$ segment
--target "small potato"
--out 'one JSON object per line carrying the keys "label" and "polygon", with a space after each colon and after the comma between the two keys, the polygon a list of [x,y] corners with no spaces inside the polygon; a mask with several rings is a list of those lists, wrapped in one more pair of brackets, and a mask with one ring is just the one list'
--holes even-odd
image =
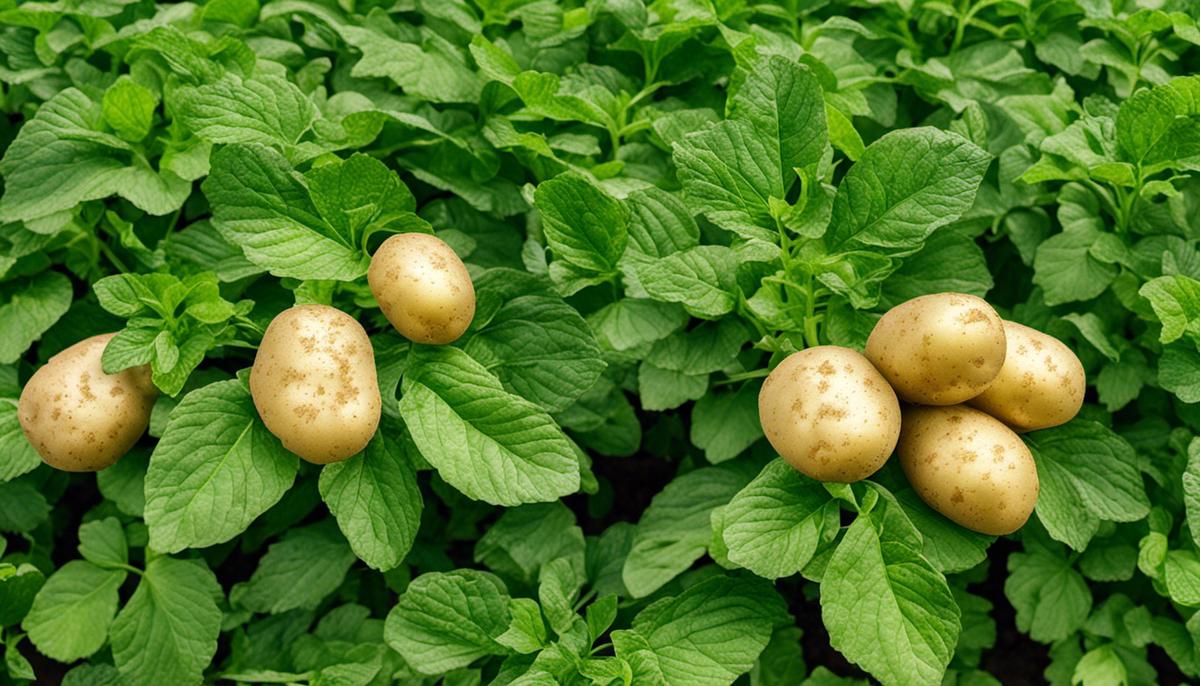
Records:
{"label": "small potato", "polygon": [[759,417],[766,437],[774,448],[791,466],[814,479],[847,483],[861,480],[877,471],[893,452],[900,430],[900,407],[894,391],[866,358],[851,349],[835,346],[819,346],[792,354],[776,367],[766,379],[759,393]]}
{"label": "small potato", "polygon": [[273,319],[264,335],[253,364],[249,384],[255,406],[265,425],[287,449],[313,464],[326,464],[347,459],[363,449],[376,432],[381,417],[381,402],[372,347],[365,330],[356,320],[340,310],[324,305],[299,305],[284,311]]}
{"label": "small potato", "polygon": [[471,278],[463,262],[445,242],[431,235],[420,233],[406,233],[390,237],[381,245],[372,258],[368,273],[369,287],[387,319],[402,335],[414,342],[428,344],[449,344],[458,339],[470,325],[475,313],[476,299]]}
{"label": "small potato", "polygon": [[1039,488],[1036,466],[1030,451],[1015,433],[1001,422],[984,413],[962,405],[946,407],[906,407],[903,416],[903,426],[897,451],[902,468],[917,494],[932,508],[962,526],[977,532],[992,535],[1005,535],[1018,530],[1028,519],[1036,504]]}
{"label": "small potato", "polygon": [[1056,426],[1071,421],[1081,408],[1085,390],[1085,372],[1079,359],[1067,346],[1054,337],[1017,323],[1004,321],[1007,341],[1007,355],[1001,372],[986,391],[968,403],[1002,421],[1019,433]]}
{"label": "small potato", "polygon": [[867,342],[865,354],[889,382],[901,398],[910,402],[929,405],[949,405],[961,403],[983,392],[999,373],[1005,359],[1006,345],[1002,320],[990,305],[978,297],[955,293],[941,293],[915,298],[892,308],[878,321]]}
{"label": "small potato", "polygon": [[101,362],[103,351],[115,334],[105,334],[88,338],[56,354],[29,379],[21,394],[18,405],[18,418],[24,434],[47,465],[64,471],[85,472],[102,470],[112,465],[133,446],[146,430],[157,393],[150,379],[150,369],[146,366],[133,367],[114,374],[103,373]]}

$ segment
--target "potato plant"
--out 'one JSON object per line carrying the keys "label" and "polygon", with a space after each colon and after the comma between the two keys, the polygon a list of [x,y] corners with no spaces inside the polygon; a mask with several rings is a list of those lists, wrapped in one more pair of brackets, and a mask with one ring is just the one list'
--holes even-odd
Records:
{"label": "potato plant", "polygon": [[714,686],[1178,684],[1200,679],[1200,10],[1192,0],[208,0],[157,4],[148,0],[0,1],[0,651],[0,683],[141,686],[216,684]]}

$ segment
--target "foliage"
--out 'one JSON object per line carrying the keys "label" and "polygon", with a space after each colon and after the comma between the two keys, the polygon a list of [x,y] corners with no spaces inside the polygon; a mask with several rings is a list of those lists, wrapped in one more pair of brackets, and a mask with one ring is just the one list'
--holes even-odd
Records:
{"label": "foliage", "polygon": [[[1147,683],[1200,673],[1200,233],[1200,31],[1196,4],[1182,0],[532,0],[214,0],[156,5],[146,0],[0,1],[0,426],[0,684],[72,662],[69,684],[332,683],[342,684],[859,684],[802,654],[800,627],[822,621],[832,647],[883,684],[994,684],[995,605],[1012,605],[1017,630],[1047,647],[1051,684]],[[1064,339],[1084,360],[1091,390],[1079,420],[1028,436],[1042,486],[1035,519],[1004,543],[958,528],[920,503],[894,464],[855,486],[819,485],[780,463],[761,437],[755,397],[768,366],[799,348],[829,343],[861,347],[879,312],[912,296],[948,290],[987,296],[1004,315]],[[322,469],[297,461],[259,421],[244,376],[270,318],[296,302],[329,303],[357,317],[371,333],[385,402],[382,430],[360,455]],[[111,470],[75,477],[44,468],[18,428],[15,401],[32,370],[75,340],[118,330],[103,359],[107,372],[149,363],[161,395],[145,440]],[[453,348],[411,346],[390,330],[365,285],[370,253],[390,233],[434,230],[468,262],[480,301],[472,328]]]}

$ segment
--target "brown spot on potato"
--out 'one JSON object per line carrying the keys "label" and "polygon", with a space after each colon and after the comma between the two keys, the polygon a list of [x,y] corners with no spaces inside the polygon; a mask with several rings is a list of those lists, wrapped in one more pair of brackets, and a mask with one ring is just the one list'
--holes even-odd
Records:
{"label": "brown spot on potato", "polygon": [[34,373],[23,389],[18,404],[18,421],[29,442],[49,466],[66,471],[97,471],[112,465],[133,446],[146,429],[156,393],[152,385],[146,383],[150,372],[143,367],[130,368],[114,374],[105,374],[101,364],[102,353],[114,334],[106,334],[85,339],[57,354]]}
{"label": "brown spot on potato", "polygon": [[338,310],[324,305],[300,305],[281,312],[266,330],[249,377],[251,394],[263,423],[290,450],[306,460],[320,465],[343,460],[361,451],[376,431],[382,411],[372,349],[364,330],[353,318]]}
{"label": "brown spot on potato", "polygon": [[770,373],[759,394],[759,418],[768,441],[790,465],[813,478],[829,481],[850,482],[864,478],[878,469],[891,454],[899,428],[899,407],[894,393],[876,369],[862,356],[851,350],[834,346],[818,346],[791,355]]}
{"label": "brown spot on potato", "polygon": [[446,344],[458,339],[469,326],[475,312],[475,291],[466,267],[449,246],[434,236],[418,233],[394,235],[383,243],[372,258],[368,274],[368,283],[385,316],[400,333],[414,342],[430,344]]}

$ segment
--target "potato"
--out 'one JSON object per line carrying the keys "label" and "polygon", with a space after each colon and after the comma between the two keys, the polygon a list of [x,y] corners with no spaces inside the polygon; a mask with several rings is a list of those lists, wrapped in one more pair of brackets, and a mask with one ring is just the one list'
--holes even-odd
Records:
{"label": "potato", "polygon": [[949,405],[961,403],[983,392],[999,373],[1004,362],[1006,349],[1003,322],[992,307],[979,297],[955,293],[942,293],[915,298],[892,308],[879,320],[870,335],[865,350],[866,357],[876,366],[902,399],[910,402],[931,405]]}
{"label": "potato", "polygon": [[428,344],[448,344],[458,339],[469,326],[474,316],[476,304],[475,293],[470,276],[463,262],[445,242],[431,235],[420,233],[406,233],[390,237],[381,245],[372,258],[368,273],[369,287],[387,319],[404,336],[414,342]]}
{"label": "potato", "polygon": [[1004,321],[1008,353],[1000,373],[987,390],[969,401],[971,405],[1002,421],[1019,433],[1056,426],[1071,421],[1081,408],[1085,390],[1085,372],[1079,359],[1067,346],[1054,337],[1017,323]]}
{"label": "potato", "polygon": [[903,425],[897,451],[902,468],[917,494],[932,508],[963,527],[988,535],[1004,535],[1018,530],[1028,519],[1036,504],[1039,488],[1036,466],[1030,451],[1014,432],[997,419],[967,406],[960,405],[945,407],[906,407],[903,414]]}
{"label": "potato", "polygon": [[97,471],[111,466],[133,446],[146,430],[157,392],[150,379],[150,369],[146,366],[133,367],[114,374],[103,373],[101,362],[103,351],[115,334],[105,334],[88,338],[56,354],[29,379],[21,394],[18,405],[18,419],[24,434],[46,464],[61,470],[75,472]]}
{"label": "potato", "polygon": [[836,346],[819,346],[792,354],[776,367],[766,379],[759,393],[759,416],[765,435],[774,448],[791,466],[814,479],[849,483],[865,478],[878,470],[893,452],[900,430],[900,408],[895,393],[869,361],[853,350]]}
{"label": "potato", "polygon": [[381,400],[372,347],[365,330],[356,320],[340,310],[324,305],[299,305],[284,311],[273,319],[263,337],[251,371],[249,385],[255,406],[266,427],[292,452],[315,464],[326,464],[347,459],[363,449],[376,432],[381,417]]}

